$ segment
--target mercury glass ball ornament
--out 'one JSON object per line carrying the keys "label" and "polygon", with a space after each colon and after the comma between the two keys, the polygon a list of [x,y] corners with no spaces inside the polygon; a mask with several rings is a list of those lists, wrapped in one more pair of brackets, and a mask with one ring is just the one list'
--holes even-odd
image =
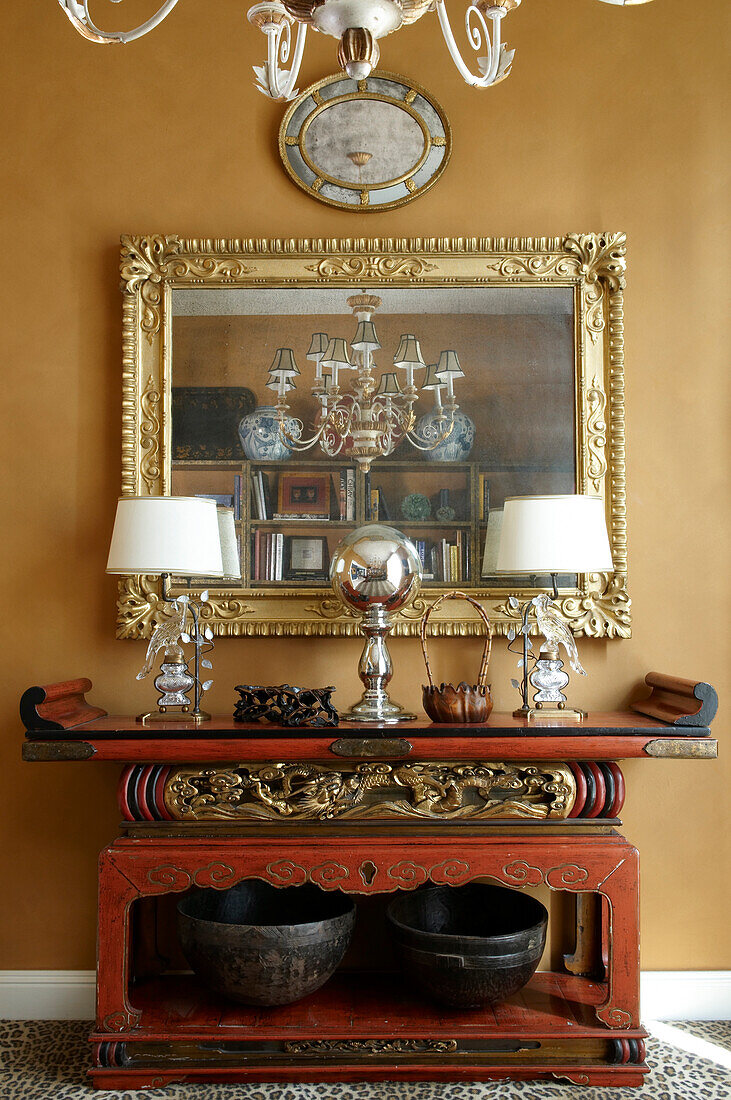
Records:
{"label": "mercury glass ball ornament", "polygon": [[391,629],[390,614],[410,603],[418,593],[421,581],[421,564],[417,550],[411,541],[397,529],[378,523],[371,523],[358,528],[343,538],[336,548],[331,564],[330,575],[332,588],[343,604],[362,615],[360,626],[366,639],[359,665],[359,675],[365,689],[361,700],[340,717],[345,721],[386,724],[396,723],[416,717],[389,699],[387,687],[392,677],[393,668],[387,645],[387,636]]}
{"label": "mercury glass ball ornament", "polygon": [[421,563],[417,550],[409,538],[395,528],[377,523],[370,523],[358,528],[343,538],[336,548],[330,565],[330,581],[334,591],[345,605],[362,613],[372,606],[379,606],[389,612],[395,611],[411,601],[419,591],[421,579]]}

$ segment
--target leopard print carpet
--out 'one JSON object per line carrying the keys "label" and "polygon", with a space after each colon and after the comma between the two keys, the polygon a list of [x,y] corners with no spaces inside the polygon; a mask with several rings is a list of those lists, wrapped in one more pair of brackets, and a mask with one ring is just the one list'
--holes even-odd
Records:
{"label": "leopard print carpet", "polygon": [[565,1084],[520,1082],[474,1083],[387,1082],[383,1083],[230,1084],[172,1085],[160,1090],[97,1092],[84,1079],[89,1060],[87,1037],[91,1025],[86,1022],[49,1021],[29,1022],[0,1021],[0,1100],[142,1100],[147,1097],[168,1100],[731,1100],[731,1022],[674,1024],[670,1026],[713,1045],[719,1051],[719,1061],[712,1060],[712,1049],[703,1048],[708,1057],[692,1054],[652,1037],[648,1041],[647,1061],[652,1070],[641,1089],[591,1088]]}

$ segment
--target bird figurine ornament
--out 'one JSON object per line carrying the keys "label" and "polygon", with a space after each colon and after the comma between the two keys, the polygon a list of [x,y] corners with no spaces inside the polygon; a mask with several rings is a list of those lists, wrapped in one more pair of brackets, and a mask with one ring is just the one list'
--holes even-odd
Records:
{"label": "bird figurine ornament", "polygon": [[158,652],[164,647],[167,655],[169,650],[179,650],[179,641],[185,629],[185,622],[187,611],[187,598],[172,601],[173,612],[166,618],[159,622],[152,634],[148,647],[144,664],[137,674],[136,679],[141,680],[150,674],[153,669]]}
{"label": "bird figurine ornament", "polygon": [[[211,669],[211,663],[206,654],[213,649],[213,633],[209,626],[201,627],[199,620],[199,610],[197,605],[187,594],[172,598],[166,595],[169,582],[166,578],[163,591],[165,602],[171,609],[170,615],[158,623],[151,636],[144,663],[136,678],[140,681],[153,671],[158,653],[164,651],[159,673],[153,682],[160,693],[156,709],[137,716],[138,721],[144,722],[184,719],[200,723],[211,716],[200,708],[201,694],[211,688],[213,680],[202,681],[200,668]],[[194,644],[194,666],[192,674],[180,643]],[[202,604],[208,601],[208,592],[204,591],[200,598]],[[194,700],[187,697],[190,690],[194,690]],[[192,621],[192,630],[188,629],[188,615]]]}
{"label": "bird figurine ornament", "polygon": [[[569,682],[569,673],[564,670],[558,647],[564,646],[570,667],[579,675],[587,675],[579,659],[576,643],[568,626],[561,618],[551,597],[542,592],[521,605],[515,596],[510,596],[507,601],[510,609],[520,620],[520,625],[508,630],[509,651],[514,643],[520,641],[522,654],[518,664],[521,671],[521,683],[513,678],[512,685],[521,692],[522,706],[513,712],[514,716],[529,720],[559,719],[582,721],[586,716],[585,712],[567,706],[566,696],[563,692]],[[535,615],[537,630],[545,638],[536,657],[529,635],[533,631],[529,621],[531,614]],[[529,683],[534,690],[533,705],[529,704]],[[529,673],[530,662],[534,666]]]}
{"label": "bird figurine ornament", "polygon": [[541,647],[541,652],[548,649],[557,650],[559,645],[563,645],[572,669],[578,674],[584,676],[588,675],[579,660],[577,648],[573,636],[565,624],[552,609],[553,602],[547,594],[539,594],[533,601],[538,629],[545,638],[547,645]]}
{"label": "bird figurine ornament", "polygon": [[528,679],[535,690],[532,707],[528,710],[527,718],[581,720],[586,717],[585,712],[566,706],[566,696],[563,691],[569,683],[569,675],[564,669],[559,654],[559,645],[564,647],[571,668],[579,675],[586,676],[586,671],[580,663],[575,638],[555,610],[552,598],[543,592],[532,600],[538,631],[546,640],[540,647],[538,658]]}

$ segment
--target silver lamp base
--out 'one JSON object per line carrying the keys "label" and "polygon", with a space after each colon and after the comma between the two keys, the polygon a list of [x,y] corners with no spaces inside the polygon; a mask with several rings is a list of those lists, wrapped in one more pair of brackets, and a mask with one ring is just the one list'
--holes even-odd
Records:
{"label": "silver lamp base", "polygon": [[366,691],[360,701],[339,717],[341,721],[359,723],[396,724],[400,722],[414,720],[416,715],[405,711],[400,705],[392,702],[385,692],[382,697],[372,692]]}
{"label": "silver lamp base", "polygon": [[380,604],[368,608],[360,625],[366,638],[359,665],[359,675],[365,689],[361,700],[340,716],[341,721],[359,723],[374,723],[388,725],[415,719],[416,715],[406,712],[403,707],[391,700],[386,689],[392,677],[393,667],[387,644],[387,636],[392,627],[388,614]]}

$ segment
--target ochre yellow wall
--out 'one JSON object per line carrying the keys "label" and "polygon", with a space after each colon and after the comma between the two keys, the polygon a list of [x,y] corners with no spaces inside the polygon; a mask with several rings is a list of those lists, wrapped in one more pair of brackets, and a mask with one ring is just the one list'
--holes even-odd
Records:
{"label": "ochre yellow wall", "polygon": [[[263,60],[263,38],[246,23],[244,0],[182,1],[164,25],[136,44],[107,48],[83,42],[52,1],[3,5],[1,220],[3,225],[3,493],[2,870],[6,903],[0,907],[0,968],[88,968],[94,964],[95,853],[116,834],[115,766],[21,764],[17,700],[26,686],[85,674],[94,680],[93,699],[111,710],[132,712],[149,703],[151,684],[134,682],[143,646],[114,639],[115,581],[103,573],[120,474],[120,302],[117,273],[119,233],[165,232],[188,236],[545,235],[624,228],[629,236],[626,344],[630,577],[635,631],[631,641],[582,643],[588,682],[573,682],[576,701],[607,710],[628,700],[649,668],[711,681],[721,692],[718,762],[629,762],[626,833],[641,848],[643,868],[643,966],[653,969],[731,967],[728,927],[728,616],[727,500],[728,332],[725,322],[728,189],[725,98],[729,22],[725,0],[694,5],[690,22],[685,0],[667,0],[624,10],[589,0],[528,0],[506,21],[510,43],[518,48],[513,75],[493,91],[468,90],[452,68],[432,16],[383,43],[383,67],[421,79],[445,107],[455,132],[452,163],[432,192],[398,211],[365,215],[334,211],[309,199],[291,184],[277,161],[276,134],[283,109],[254,91],[250,66]],[[233,640],[216,645],[214,708],[228,712],[236,682],[295,678],[302,683],[335,683],[343,703],[355,695],[358,641]],[[415,640],[396,640],[394,696],[417,707],[423,667]],[[434,664],[446,678],[476,667],[479,641],[433,643]],[[312,35],[299,87],[335,70],[333,42]],[[497,709],[512,707],[511,664],[501,641],[492,662]],[[149,14],[153,1],[132,0],[118,8],[98,0],[99,21]]]}

